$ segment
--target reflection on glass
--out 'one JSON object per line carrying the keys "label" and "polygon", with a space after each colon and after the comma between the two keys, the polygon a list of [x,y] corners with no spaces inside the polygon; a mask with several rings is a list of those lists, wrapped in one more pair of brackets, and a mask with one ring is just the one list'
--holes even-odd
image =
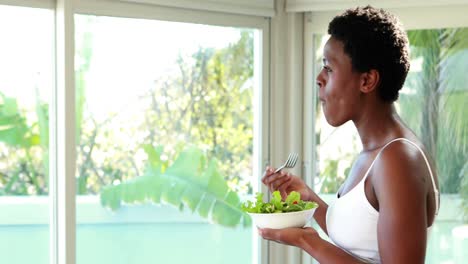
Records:
{"label": "reflection on glass", "polygon": [[[254,61],[253,46],[256,30],[148,20],[76,15],[76,107],[78,141],[77,148],[78,159],[77,170],[78,263],[187,263],[250,263],[252,252],[250,221],[239,208],[240,196],[252,193],[253,158],[253,105]],[[81,203],[103,211],[102,215],[91,214]]]}

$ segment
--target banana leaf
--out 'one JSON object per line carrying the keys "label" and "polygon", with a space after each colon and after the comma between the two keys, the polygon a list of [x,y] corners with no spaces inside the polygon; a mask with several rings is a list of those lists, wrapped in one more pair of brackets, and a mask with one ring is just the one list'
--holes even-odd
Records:
{"label": "banana leaf", "polygon": [[101,195],[101,202],[103,206],[116,210],[123,204],[141,203],[170,204],[182,210],[187,209],[214,223],[229,227],[235,227],[240,225],[251,226],[251,218],[239,208],[241,203],[239,196],[228,188],[227,183],[219,172],[216,159],[212,159],[207,163],[203,152],[194,147],[188,148],[181,152],[173,164],[165,169],[168,163],[161,160],[162,149],[145,146],[145,150],[148,156],[148,163],[144,175],[127,181],[120,184],[103,188]]}
{"label": "banana leaf", "polygon": [[29,147],[37,143],[36,137],[28,135],[29,128],[26,123],[26,119],[21,113],[18,108],[17,99],[8,97],[0,93],[0,141],[5,143],[11,146],[20,147]]}

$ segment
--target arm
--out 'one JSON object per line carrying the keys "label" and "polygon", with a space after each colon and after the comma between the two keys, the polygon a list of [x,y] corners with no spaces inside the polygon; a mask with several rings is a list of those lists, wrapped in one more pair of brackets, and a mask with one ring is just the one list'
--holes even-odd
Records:
{"label": "arm", "polygon": [[383,151],[381,156],[374,166],[374,171],[378,171],[379,175],[371,178],[372,183],[379,206],[378,235],[379,249],[382,263],[389,263],[410,264],[424,263],[427,234],[427,223],[426,198],[428,190],[427,177],[428,172],[425,163],[420,154],[414,147],[402,142],[393,144]]}
{"label": "arm", "polygon": [[313,228],[307,227],[309,228],[298,228],[276,229],[259,229],[259,233],[263,238],[281,243],[298,247],[305,251],[322,264],[326,264],[328,263],[333,264],[337,263],[344,264],[355,264],[366,263],[357,259],[343,250],[325,240],[323,240]]}

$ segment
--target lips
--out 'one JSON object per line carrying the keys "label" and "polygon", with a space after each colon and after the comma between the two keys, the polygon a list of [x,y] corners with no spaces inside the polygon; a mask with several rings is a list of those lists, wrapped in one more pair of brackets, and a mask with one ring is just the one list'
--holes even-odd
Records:
{"label": "lips", "polygon": [[325,100],[324,97],[321,93],[320,90],[318,94],[318,99],[322,102],[326,101]]}

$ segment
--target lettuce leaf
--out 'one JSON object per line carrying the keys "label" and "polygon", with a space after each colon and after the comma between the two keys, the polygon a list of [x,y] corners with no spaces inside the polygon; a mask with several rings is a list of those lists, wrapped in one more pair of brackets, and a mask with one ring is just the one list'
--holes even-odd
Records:
{"label": "lettuce leaf", "polygon": [[279,213],[301,211],[311,209],[318,207],[318,203],[307,201],[302,201],[300,198],[300,193],[294,191],[289,194],[287,198],[283,202],[279,191],[272,192],[272,197],[270,202],[263,202],[263,193],[256,193],[256,202],[247,201],[241,205],[241,209],[245,212],[252,213]]}

